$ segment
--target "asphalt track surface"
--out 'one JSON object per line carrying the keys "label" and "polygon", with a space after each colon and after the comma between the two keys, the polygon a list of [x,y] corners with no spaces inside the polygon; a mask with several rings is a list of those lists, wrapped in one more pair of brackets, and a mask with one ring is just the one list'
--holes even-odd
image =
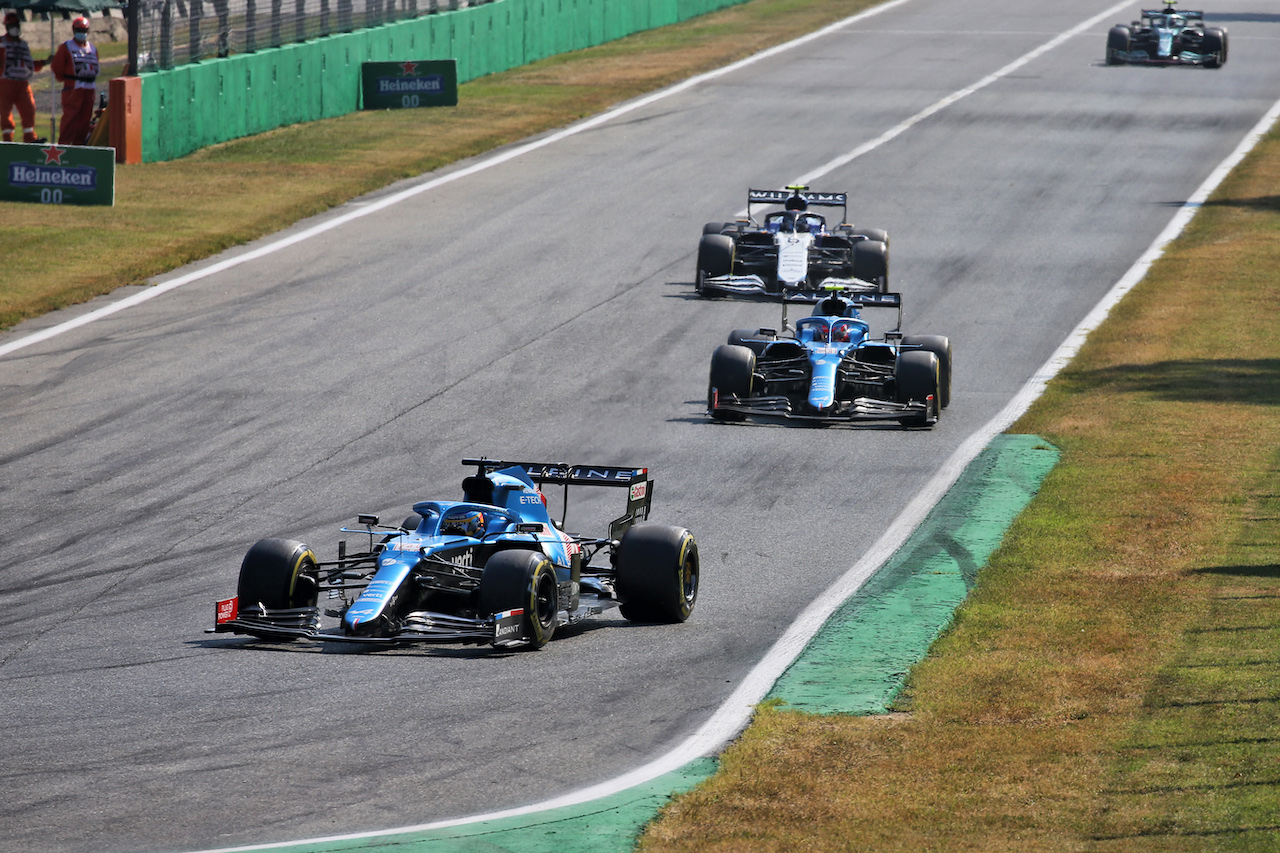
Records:
{"label": "asphalt track surface", "polygon": [[[693,255],[701,224],[742,210],[747,186],[779,186],[811,173],[1111,7],[1098,1],[1036,8],[1010,1],[911,0],[873,17],[297,244],[0,358],[0,699],[4,712],[0,851],[166,851],[287,840],[413,824],[518,806],[614,777],[680,743],[717,708],[799,613],[861,556],[965,437],[992,418],[1153,240],[1184,201],[1280,95],[1280,4],[1249,0],[1209,14],[1231,30],[1232,57],[1223,70],[1108,68],[1101,61],[1106,28],[1137,13],[1127,6],[812,183],[852,194],[854,221],[891,231],[893,287],[904,292],[907,331],[949,334],[957,354],[952,405],[934,431],[714,425],[703,416],[708,355],[732,328],[777,323],[775,304],[692,298]],[[654,519],[688,526],[700,541],[705,581],[695,616],[684,626],[637,626],[607,618],[533,653],[504,654],[464,647],[364,651],[206,635],[215,599],[232,594],[241,554],[258,537],[287,534],[331,557],[340,526],[369,511],[396,522],[416,499],[458,494],[464,455],[646,465],[657,479]],[[606,497],[574,510],[584,531],[617,508]],[[92,304],[21,326],[0,345],[94,308]],[[294,232],[392,194],[393,188],[296,227]]]}

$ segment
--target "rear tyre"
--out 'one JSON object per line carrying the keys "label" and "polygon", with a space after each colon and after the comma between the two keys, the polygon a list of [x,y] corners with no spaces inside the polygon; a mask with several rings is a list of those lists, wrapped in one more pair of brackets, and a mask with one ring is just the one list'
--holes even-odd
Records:
{"label": "rear tyre", "polygon": [[772,339],[761,338],[759,329],[736,329],[728,337],[727,344],[731,346],[741,346],[752,350],[758,358]]}
{"label": "rear tyre", "polygon": [[615,557],[617,574],[616,585],[622,616],[631,621],[678,623],[688,619],[696,603],[700,578],[700,568],[697,543],[689,531],[680,527],[655,524],[637,524],[628,529],[619,544]]}
{"label": "rear tyre", "polygon": [[741,421],[745,419],[745,414],[720,409],[717,404],[733,398],[744,400],[752,396],[756,356],[752,350],[744,346],[722,345],[713,352],[709,375],[708,398],[708,409],[714,419],[725,421]]}
{"label": "rear tyre", "polygon": [[716,291],[705,287],[705,278],[730,275],[733,269],[734,251],[734,242],[732,238],[721,234],[704,234],[699,243],[695,284],[695,289],[700,296],[716,296]]}
{"label": "rear tyre", "polygon": [[931,396],[932,400],[923,414],[907,416],[901,419],[902,424],[919,426],[928,425],[938,414],[939,387],[938,368],[938,359],[933,353],[921,350],[914,350],[901,354],[897,361],[895,372],[897,401],[901,403],[912,402],[927,402]]}
{"label": "rear tyre", "polygon": [[1119,65],[1124,63],[1124,57],[1130,49],[1131,33],[1129,27],[1118,25],[1111,28],[1108,34],[1106,54],[1106,61],[1108,65]]}
{"label": "rear tyre", "polygon": [[1226,62],[1228,48],[1226,31],[1219,28],[1206,29],[1201,48],[1204,54],[1212,54],[1204,63],[1206,68],[1218,68]]}
{"label": "rear tyre", "polygon": [[293,540],[273,538],[258,541],[248,551],[242,562],[238,582],[237,592],[240,608],[259,606],[271,610],[279,610],[315,607],[318,599],[318,579],[315,554],[304,543]]}
{"label": "rear tyre", "polygon": [[947,337],[938,335],[914,335],[903,337],[902,341],[903,345],[912,345],[919,346],[925,351],[934,353],[938,360],[939,388],[939,407],[944,409],[949,406],[951,394],[952,359],[951,346]]}
{"label": "rear tyre", "polygon": [[879,293],[888,292],[888,250],[885,242],[865,240],[855,242],[852,247],[853,261],[853,277],[877,285]]}
{"label": "rear tyre", "polygon": [[552,637],[558,624],[559,592],[554,566],[546,556],[538,552],[518,550],[499,551],[486,562],[479,586],[478,603],[482,616],[488,617],[494,614],[518,609],[523,610],[522,625],[523,636],[532,648],[542,648]]}
{"label": "rear tyre", "polygon": [[887,248],[890,242],[888,232],[882,229],[868,228],[856,228],[851,233],[855,236],[860,236],[870,241],[883,242]]}

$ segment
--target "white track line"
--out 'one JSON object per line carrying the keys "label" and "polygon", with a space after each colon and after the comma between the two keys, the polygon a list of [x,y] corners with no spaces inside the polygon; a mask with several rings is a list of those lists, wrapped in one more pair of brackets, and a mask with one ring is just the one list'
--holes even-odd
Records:
{"label": "white track line", "polygon": [[170,291],[276,252],[318,236],[352,221],[393,206],[420,194],[497,166],[604,124],[633,111],[820,38],[830,33],[903,4],[910,0],[892,0],[886,3],[789,42],[771,48],[724,67],[702,74],[633,101],[549,135],[408,188],[247,252],[223,260],[154,286],[76,318],[31,334],[0,346],[0,357],[67,332],[147,301]]}
{"label": "white track line", "polygon": [[[1139,282],[1170,241],[1177,237],[1208,197],[1280,117],[1279,99],[1249,132],[1230,155],[1215,168],[1143,254],[994,418],[964,441],[895,520],[869,551],[805,610],[704,725],[672,751],[647,764],[611,780],[532,805],[466,817],[385,830],[269,844],[215,849],[201,853],[230,853],[393,836],[525,816],[611,796],[677,770],[699,758],[715,754],[747,725],[755,708],[826,621],[900,547],[992,438],[1007,429],[1042,393],[1048,382],[1076,355],[1089,334],[1102,323],[1115,305]],[[796,183],[807,183],[893,139],[919,121],[1021,67],[1048,50],[1132,4],[1126,0],[1062,34],[974,84],[943,99],[873,140],[809,173]],[[769,50],[770,55],[909,0],[894,0],[889,4],[830,26],[802,39]],[[730,67],[740,67],[763,53]]]}

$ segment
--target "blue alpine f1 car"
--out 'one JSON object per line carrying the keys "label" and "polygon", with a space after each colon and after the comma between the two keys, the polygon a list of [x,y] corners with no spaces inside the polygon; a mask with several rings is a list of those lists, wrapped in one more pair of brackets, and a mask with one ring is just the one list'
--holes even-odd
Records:
{"label": "blue alpine f1 car", "polygon": [[[909,426],[933,426],[950,401],[952,348],[946,336],[901,334],[902,301],[899,293],[859,293],[837,292],[815,305],[812,315],[789,324],[784,303],[781,329],[738,329],[712,354],[708,391],[708,414],[718,421],[740,421],[747,418],[795,420],[827,424],[860,421],[896,421]],[[898,325],[877,341],[870,338],[870,327],[859,311],[868,307],[897,308]]]}
{"label": "blue alpine f1 car", "polygon": [[1202,11],[1180,10],[1174,8],[1174,0],[1165,0],[1165,9],[1142,9],[1141,19],[1129,25],[1115,25],[1108,33],[1106,57],[1107,64],[1184,65],[1200,65],[1206,68],[1219,68],[1228,60],[1228,35],[1224,28],[1205,27]]}
{"label": "blue alpine f1 car", "polygon": [[[881,229],[857,228],[847,222],[847,194],[811,192],[806,186],[792,186],[782,190],[749,190],[746,220],[706,223],[698,248],[695,289],[702,296],[733,294],[765,294],[795,301],[813,301],[822,296],[823,285],[838,285],[847,290],[883,292],[888,288],[888,234]],[[825,217],[809,209],[820,207],[840,207],[840,225],[829,226]],[[776,206],[757,221],[753,205]]]}
{"label": "blue alpine f1 car", "polygon": [[[480,458],[462,460],[477,471],[464,479],[462,501],[422,501],[399,527],[382,526],[376,516],[359,515],[360,527],[341,530],[368,539],[360,551],[348,551],[346,539],[338,541],[336,559],[322,560],[303,542],[276,538],[260,540],[250,548],[241,565],[236,597],[217,602],[213,632],[228,632],[272,640],[307,638],[380,644],[416,642],[487,644],[497,647],[542,647],[558,629],[617,607],[626,620],[679,623],[689,618],[697,599],[700,571],[697,542],[685,528],[643,522],[648,518],[654,488],[646,468],[505,462]],[[608,486],[626,489],[626,508],[601,539],[570,534],[550,514],[542,486],[563,486],[565,514],[570,486]],[[336,626],[321,629],[322,599],[325,615],[337,620]]]}

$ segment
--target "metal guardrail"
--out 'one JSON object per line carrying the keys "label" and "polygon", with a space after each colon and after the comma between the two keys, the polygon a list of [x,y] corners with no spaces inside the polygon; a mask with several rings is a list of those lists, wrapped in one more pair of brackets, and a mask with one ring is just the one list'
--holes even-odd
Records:
{"label": "metal guardrail", "polygon": [[[290,44],[487,3],[496,0],[137,0],[137,40],[130,53],[137,57],[135,72],[166,70],[196,62]],[[19,14],[30,19],[23,31],[33,50],[51,49],[70,36],[70,20],[81,12],[25,10]],[[131,4],[122,1],[121,6],[90,13],[95,38],[109,28],[112,41],[124,41]]]}
{"label": "metal guardrail", "polygon": [[454,10],[492,0],[323,0],[138,0],[137,72],[163,70],[195,62],[315,39],[333,34],[398,22],[442,11]]}

